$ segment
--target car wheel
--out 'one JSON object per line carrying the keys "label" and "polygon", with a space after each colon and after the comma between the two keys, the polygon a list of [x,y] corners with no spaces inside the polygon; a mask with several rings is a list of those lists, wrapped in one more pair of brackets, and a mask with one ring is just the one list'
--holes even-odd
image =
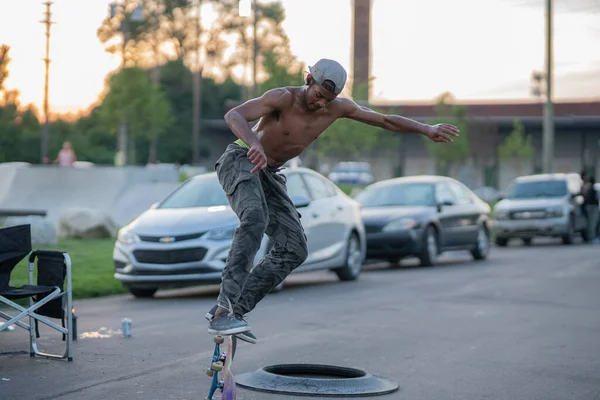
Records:
{"label": "car wheel", "polygon": [[138,298],[151,298],[156,293],[158,289],[156,288],[128,288],[129,292],[133,295]]}
{"label": "car wheel", "polygon": [[495,244],[498,246],[503,247],[507,246],[508,242],[508,238],[502,237],[497,237],[495,240]]}
{"label": "car wheel", "polygon": [[569,220],[567,228],[567,232],[562,236],[562,240],[563,244],[568,245],[573,243],[574,239],[575,231],[574,222],[572,217],[570,217]]}
{"label": "car wheel", "polygon": [[489,253],[490,249],[490,242],[488,233],[484,226],[480,226],[478,232],[476,245],[475,249],[470,252],[475,260],[481,260],[486,259]]}
{"label": "car wheel", "polygon": [[354,233],[352,233],[348,240],[346,248],[346,258],[344,266],[335,270],[335,271],[341,281],[348,281],[355,280],[359,275],[361,271],[363,256],[358,236]]}
{"label": "car wheel", "polygon": [[532,244],[532,238],[525,238],[523,239],[522,239],[524,244],[527,246],[531,246]]}
{"label": "car wheel", "polygon": [[424,235],[423,242],[423,247],[421,253],[418,257],[422,266],[432,266],[436,264],[439,251],[439,244],[437,232],[433,226],[429,225],[426,230]]}

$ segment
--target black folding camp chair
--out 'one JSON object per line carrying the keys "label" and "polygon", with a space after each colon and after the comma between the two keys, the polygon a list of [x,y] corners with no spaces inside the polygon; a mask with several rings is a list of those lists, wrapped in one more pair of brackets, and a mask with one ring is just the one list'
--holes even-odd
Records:
{"label": "black folding camp chair", "polygon": [[[72,336],[73,324],[72,301],[71,261],[67,252],[40,250],[32,251],[30,225],[21,225],[0,229],[0,301],[18,312],[15,316],[0,311],[0,317],[7,321],[0,326],[0,332],[13,324],[29,332],[30,342],[30,355],[51,358],[72,360]],[[63,339],[66,343],[66,349],[63,355],[45,353],[39,350],[36,339],[39,338],[38,321],[62,333]],[[28,284],[18,287],[9,286],[11,273],[17,264],[29,254],[29,274]],[[12,300],[29,298],[29,305],[27,309]],[[53,322],[47,318],[61,319],[62,327]],[[34,272],[37,265],[37,281],[34,285]],[[22,321],[24,317],[29,317],[29,324]],[[64,287],[66,277],[66,291]]]}

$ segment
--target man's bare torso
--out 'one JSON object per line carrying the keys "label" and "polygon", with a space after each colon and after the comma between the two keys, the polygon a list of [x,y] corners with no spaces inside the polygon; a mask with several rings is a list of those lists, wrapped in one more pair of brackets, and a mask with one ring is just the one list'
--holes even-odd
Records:
{"label": "man's bare torso", "polygon": [[336,100],[331,101],[327,106],[317,111],[307,111],[302,105],[302,88],[298,87],[287,88],[291,95],[286,97],[286,101],[282,102],[281,107],[277,110],[268,115],[263,116],[252,129],[258,137],[268,159],[268,165],[272,167],[279,167],[289,160],[299,155],[329,126],[339,117],[338,108]]}

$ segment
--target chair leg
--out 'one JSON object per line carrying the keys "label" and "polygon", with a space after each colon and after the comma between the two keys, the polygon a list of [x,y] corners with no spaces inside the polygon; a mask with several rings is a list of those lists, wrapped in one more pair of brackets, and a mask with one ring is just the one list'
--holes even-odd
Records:
{"label": "chair leg", "polygon": [[[31,346],[31,356],[39,356],[54,359],[67,359],[67,361],[73,361],[72,350],[73,324],[72,301],[72,288],[71,265],[71,259],[67,253],[63,253],[66,266],[66,290],[58,297],[66,296],[64,303],[66,303],[65,317],[67,322],[66,333],[64,328],[61,329],[56,325],[52,327],[66,335],[66,347],[65,352],[62,356],[43,352],[40,351],[37,346],[37,342],[32,325],[30,330]],[[38,318],[38,320],[46,324],[51,321],[44,318]]]}
{"label": "chair leg", "polygon": [[[30,357],[34,357],[35,355],[35,319],[30,313],[29,316],[29,327],[30,325],[29,333],[29,337],[30,341],[29,345],[30,351]],[[29,301],[30,309],[33,305],[33,297],[29,297]]]}
{"label": "chair leg", "polygon": [[73,331],[73,313],[72,290],[71,261],[70,257],[67,253],[63,253],[65,260],[66,267],[67,291],[67,308],[66,313],[68,334],[66,340],[67,347],[66,352],[68,362],[73,360],[72,353]]}

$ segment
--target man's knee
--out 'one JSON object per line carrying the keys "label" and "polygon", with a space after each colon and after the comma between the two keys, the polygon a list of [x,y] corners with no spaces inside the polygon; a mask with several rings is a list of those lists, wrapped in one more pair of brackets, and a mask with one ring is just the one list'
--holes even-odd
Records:
{"label": "man's knee", "polygon": [[291,258],[293,263],[295,264],[294,268],[300,266],[307,259],[308,255],[308,249],[306,241],[303,235],[302,239],[295,242],[293,247],[289,253],[289,257]]}

